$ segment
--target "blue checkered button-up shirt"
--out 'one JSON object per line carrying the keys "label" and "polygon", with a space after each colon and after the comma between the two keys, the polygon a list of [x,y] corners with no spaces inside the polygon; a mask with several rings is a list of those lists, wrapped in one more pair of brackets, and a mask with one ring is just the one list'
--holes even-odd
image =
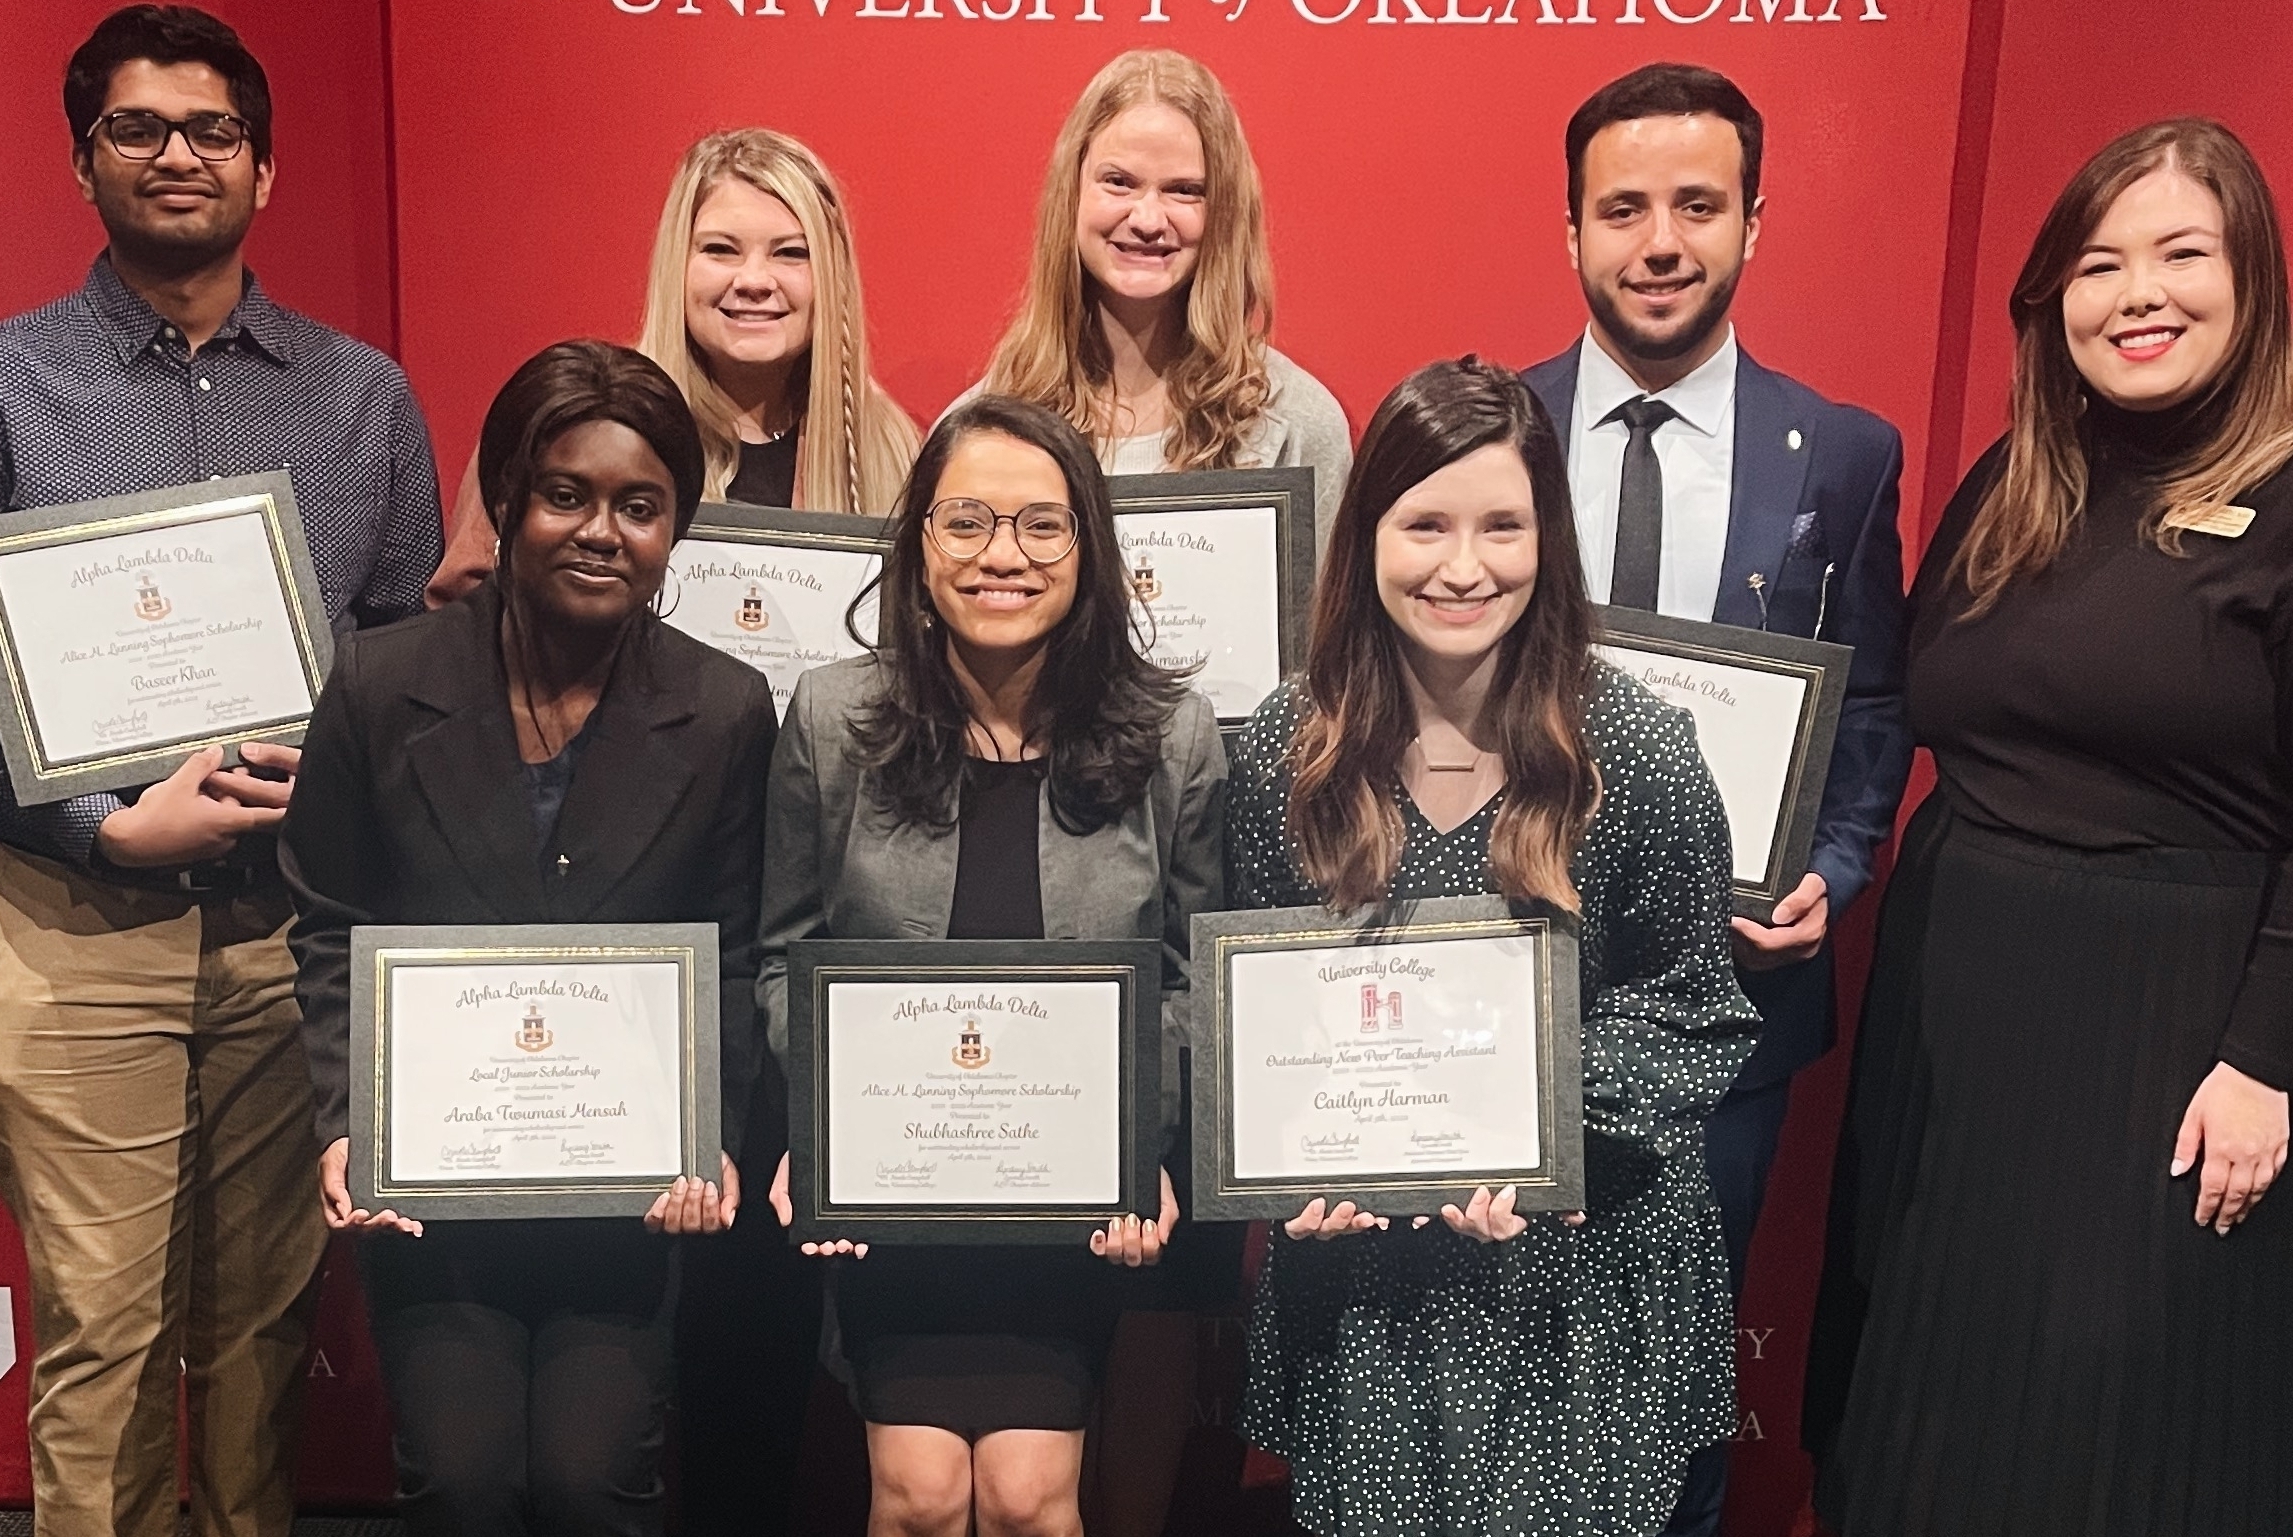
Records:
{"label": "blue checkered button-up shirt", "polygon": [[[120,279],[104,256],[97,258],[82,289],[42,308],[0,322],[0,510],[53,506],[267,470],[288,471],[325,602],[337,633],[383,624],[421,611],[424,585],[442,557],[440,498],[428,432],[401,370],[384,354],[271,301],[250,274],[240,302],[215,337],[194,356],[177,330]],[[0,794],[0,842],[85,865],[101,821],[123,802],[102,794],[27,809]]]}

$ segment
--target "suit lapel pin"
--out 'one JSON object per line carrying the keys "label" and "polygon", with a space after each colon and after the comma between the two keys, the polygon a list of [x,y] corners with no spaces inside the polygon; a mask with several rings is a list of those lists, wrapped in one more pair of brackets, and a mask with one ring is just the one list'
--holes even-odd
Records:
{"label": "suit lapel pin", "polygon": [[1788,449],[1796,452],[1802,447],[1804,439],[1800,429],[1795,428],[1787,430],[1786,441]]}

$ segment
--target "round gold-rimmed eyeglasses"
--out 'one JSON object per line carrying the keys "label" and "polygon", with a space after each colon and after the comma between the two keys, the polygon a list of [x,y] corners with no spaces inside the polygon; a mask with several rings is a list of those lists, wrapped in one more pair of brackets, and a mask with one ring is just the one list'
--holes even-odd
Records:
{"label": "round gold-rimmed eyeglasses", "polygon": [[1053,565],[1075,548],[1079,538],[1079,521],[1072,509],[1057,503],[1032,503],[1011,514],[999,513],[985,503],[971,498],[949,498],[934,504],[925,519],[926,534],[943,555],[955,560],[973,560],[984,554],[993,541],[997,526],[1010,522],[1020,552],[1032,565]]}

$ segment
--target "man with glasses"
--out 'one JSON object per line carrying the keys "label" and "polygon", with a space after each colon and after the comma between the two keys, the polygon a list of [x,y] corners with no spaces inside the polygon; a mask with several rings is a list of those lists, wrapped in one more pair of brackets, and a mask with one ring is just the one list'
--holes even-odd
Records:
{"label": "man with glasses", "polygon": [[[272,848],[300,757],[292,748],[246,745],[247,769],[224,773],[211,749],[147,790],[27,807],[0,793],[0,1187],[25,1233],[35,1301],[30,1423],[36,1531],[46,1537],[171,1537],[177,1522],[177,1376],[188,1390],[192,1514],[198,1531],[285,1537],[291,1524],[294,1435],[323,1226],[315,1196],[316,1144],[285,930],[291,911]],[[243,265],[243,239],[273,190],[271,105],[265,73],[227,25],[189,7],[139,5],[110,15],[71,59],[63,88],[77,180],[109,240],[78,292],[0,325],[0,509],[14,511],[282,468],[289,473],[326,604],[338,633],[419,612],[424,581],[441,556],[439,501],[427,433],[400,371],[383,355],[272,302]]]}

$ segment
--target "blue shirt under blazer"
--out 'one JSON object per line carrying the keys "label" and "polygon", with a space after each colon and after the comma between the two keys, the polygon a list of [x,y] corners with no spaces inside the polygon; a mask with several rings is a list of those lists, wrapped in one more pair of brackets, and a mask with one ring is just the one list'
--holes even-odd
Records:
{"label": "blue shirt under blazer", "polygon": [[[1714,622],[1790,634],[1820,638],[1854,647],[1855,653],[1809,865],[1826,880],[1834,920],[1871,881],[1876,853],[1890,835],[1911,762],[1912,744],[1902,700],[1904,584],[1897,519],[1903,444],[1895,428],[1866,410],[1833,402],[1742,354],[1738,363],[1729,525]],[[1759,1046],[1736,1083],[1740,1093],[1782,1081],[1826,1052],[1834,1036],[1833,971],[1829,945],[1809,962],[1742,977],[1764,1023]],[[1547,409],[1564,444],[1569,438],[1581,342],[1526,372],[1526,381]],[[1767,577],[1765,614],[1749,579],[1755,571]]]}

